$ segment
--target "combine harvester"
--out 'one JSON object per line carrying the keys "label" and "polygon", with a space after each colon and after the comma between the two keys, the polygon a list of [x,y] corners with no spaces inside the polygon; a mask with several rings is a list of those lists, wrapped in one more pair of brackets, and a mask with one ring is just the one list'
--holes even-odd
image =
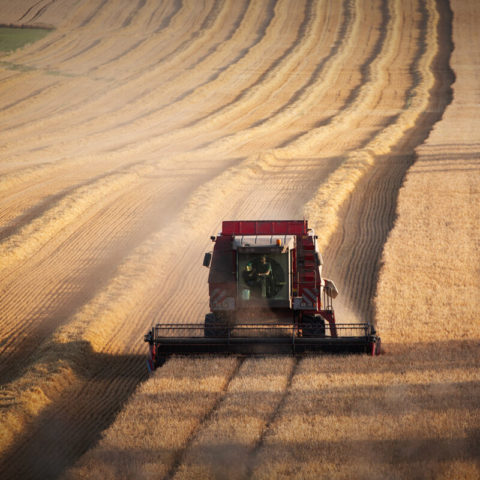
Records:
{"label": "combine harvester", "polygon": [[208,279],[211,312],[206,314],[204,324],[182,324],[158,323],[143,337],[150,347],[148,361],[149,369],[153,370],[162,364],[169,355],[176,354],[230,353],[239,354],[274,354],[283,353],[298,354],[321,351],[330,352],[361,352],[375,355],[380,353],[380,339],[370,323],[336,323],[332,302],[338,293],[333,282],[322,277],[322,258],[317,247],[317,237],[304,219],[291,221],[224,221],[220,235],[210,237],[214,244],[213,253],[205,253],[204,266],[211,268]]}

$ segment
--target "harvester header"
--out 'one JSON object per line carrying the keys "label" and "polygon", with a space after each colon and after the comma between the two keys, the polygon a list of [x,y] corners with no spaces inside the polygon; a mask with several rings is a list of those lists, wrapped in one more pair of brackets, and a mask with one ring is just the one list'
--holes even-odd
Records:
{"label": "harvester header", "polygon": [[376,334],[373,326],[368,323],[351,324],[337,323],[332,303],[338,292],[333,282],[322,276],[323,261],[317,245],[317,237],[306,220],[223,221],[222,232],[210,238],[214,244],[213,251],[205,253],[203,265],[210,269],[208,279],[210,312],[206,314],[203,324],[156,324],[144,338],[150,344],[149,367],[154,370],[170,354],[227,353],[263,354],[272,353],[302,353],[316,351],[339,352],[360,352],[379,353],[380,339]]}

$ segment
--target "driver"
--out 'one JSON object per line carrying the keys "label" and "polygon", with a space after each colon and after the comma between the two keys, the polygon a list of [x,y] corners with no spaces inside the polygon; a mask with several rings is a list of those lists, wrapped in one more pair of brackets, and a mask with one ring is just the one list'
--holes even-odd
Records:
{"label": "driver", "polygon": [[262,255],[259,262],[257,266],[257,274],[261,281],[261,297],[265,297],[269,296],[270,285],[270,281],[272,272],[271,264],[267,260],[265,255]]}
{"label": "driver", "polygon": [[272,270],[271,265],[267,260],[265,255],[262,255],[260,262],[257,266],[257,270],[258,276],[265,277],[267,277],[271,275]]}

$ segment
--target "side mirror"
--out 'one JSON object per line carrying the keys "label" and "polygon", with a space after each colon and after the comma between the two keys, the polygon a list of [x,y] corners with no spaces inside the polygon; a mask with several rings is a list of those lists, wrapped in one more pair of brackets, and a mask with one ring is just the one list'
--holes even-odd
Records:
{"label": "side mirror", "polygon": [[203,262],[203,266],[207,267],[207,269],[210,265],[212,256],[212,253],[208,252],[209,253],[205,253]]}
{"label": "side mirror", "polygon": [[320,253],[316,251],[315,254],[315,259],[317,266],[322,266],[323,264],[323,259],[321,253]]}

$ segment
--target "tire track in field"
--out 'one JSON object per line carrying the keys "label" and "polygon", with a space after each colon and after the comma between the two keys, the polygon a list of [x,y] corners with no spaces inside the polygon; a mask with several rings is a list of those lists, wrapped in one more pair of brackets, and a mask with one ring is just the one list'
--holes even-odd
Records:
{"label": "tire track in field", "polygon": [[[35,62],[48,62],[48,59],[63,49],[63,51],[68,50],[68,45],[76,46],[78,42],[83,40],[83,38],[77,36],[63,35],[61,38],[56,40],[54,44],[54,53],[49,53],[47,45],[43,44],[43,48],[36,55]],[[108,18],[104,7],[108,4],[109,0],[102,0],[99,2],[95,2],[96,5],[90,10],[86,13],[87,17],[83,19],[81,23],[78,25],[76,30],[79,31],[98,22],[103,18]],[[64,39],[66,43],[62,46],[58,41]],[[28,61],[25,57],[23,61]],[[61,28],[65,28],[63,25]]]}
{"label": "tire track in field", "polygon": [[288,359],[279,367],[279,357],[258,358],[252,356],[244,362],[230,383],[227,390],[208,420],[203,422],[185,450],[174,474],[169,478],[248,478],[248,468],[251,454],[262,432],[285,393],[285,387],[298,360],[292,358]]}
{"label": "tire track in field", "polygon": [[46,11],[49,7],[55,3],[56,3],[57,0],[52,0],[49,2],[37,11],[30,21],[32,22]]}
{"label": "tire track in field", "polygon": [[[9,58],[15,59],[19,62],[27,62],[33,58],[37,63],[42,63],[42,58],[40,53],[49,54],[48,48],[53,45],[53,55],[58,54],[58,50],[62,48],[58,43],[65,39],[69,42],[76,40],[76,35],[72,36],[72,32],[77,32],[80,28],[79,24],[84,20],[75,21],[76,16],[82,16],[79,12],[88,8],[86,2],[83,2],[81,8],[62,24],[54,32],[44,39],[29,46],[27,50],[18,51],[10,54]],[[161,10],[162,12],[167,14],[161,25],[167,27],[170,23],[171,19],[178,13],[178,9],[174,11],[168,16],[168,9],[162,7],[157,5],[154,10],[150,15],[152,17],[156,15],[157,11]],[[151,17],[147,22],[148,24],[151,20]],[[86,16],[90,12],[85,12]],[[87,30],[84,26],[82,30]],[[182,4],[180,1],[180,8]],[[142,28],[140,25],[138,28]]]}
{"label": "tire track in field", "polygon": [[18,52],[13,52],[12,57],[20,60],[24,59],[24,56],[29,56],[30,52],[34,53],[35,56],[38,56],[39,52],[45,52],[53,44],[66,38],[67,34],[62,32],[79,27],[80,23],[84,21],[84,17],[90,14],[90,5],[98,3],[94,0],[80,2],[80,6],[74,10],[73,14],[57,27],[50,35],[28,47],[28,51],[22,50]]}
{"label": "tire track in field", "polygon": [[147,2],[147,0],[137,0],[137,4],[135,8],[131,11],[127,17],[123,22],[121,26],[123,30],[124,29],[130,26],[132,23],[136,15],[143,10]]}
{"label": "tire track in field", "polygon": [[84,19],[82,23],[81,22],[80,27],[84,27],[88,25],[90,23],[97,20],[99,12],[101,12],[108,2],[108,0],[101,0],[98,4],[98,6],[90,13],[88,17]]}
{"label": "tire track in field", "polygon": [[[26,10],[24,13],[18,20],[19,24],[27,15],[29,15],[31,11],[37,8],[37,6],[43,2],[43,0],[39,0]],[[38,14],[38,9],[37,12]]]}
{"label": "tire track in field", "polygon": [[187,441],[182,450],[176,453],[173,463],[164,478],[164,480],[172,480],[175,476],[188,450],[195,440],[203,426],[208,423],[214,414],[218,409],[226,394],[232,381],[239,371],[246,358],[244,357],[239,357],[234,370],[228,378],[223,388],[221,393],[209,411],[199,421]]}
{"label": "tire track in field", "polygon": [[285,390],[275,408],[272,412],[261,433],[261,434],[250,453],[250,458],[248,462],[248,469],[247,478],[252,478],[255,466],[258,462],[258,458],[263,445],[273,426],[273,425],[281,415],[290,393],[292,382],[294,377],[297,372],[300,361],[297,357],[295,357],[293,367],[289,373]]}

